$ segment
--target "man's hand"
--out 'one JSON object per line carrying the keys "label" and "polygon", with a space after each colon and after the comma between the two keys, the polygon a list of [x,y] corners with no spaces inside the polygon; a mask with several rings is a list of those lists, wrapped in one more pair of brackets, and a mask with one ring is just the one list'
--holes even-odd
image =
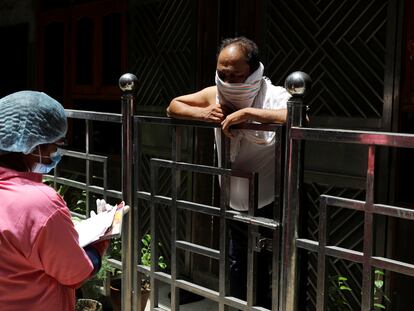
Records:
{"label": "man's hand", "polygon": [[278,110],[270,109],[262,109],[250,107],[247,107],[234,112],[229,114],[221,123],[222,129],[225,135],[231,138],[234,138],[229,129],[231,125],[242,123],[248,121],[252,121],[262,123],[285,123],[287,114],[287,109],[276,109]]}
{"label": "man's hand", "polygon": [[219,123],[219,122],[223,121],[224,117],[224,114],[222,109],[220,105],[218,104],[214,104],[203,108],[200,108],[200,118],[202,121]]}
{"label": "man's hand", "polygon": [[234,138],[234,136],[230,131],[230,129],[229,129],[231,125],[237,124],[245,122],[249,120],[248,116],[247,112],[246,114],[248,108],[244,108],[234,112],[230,114],[221,122],[221,126],[224,134],[230,138]]}

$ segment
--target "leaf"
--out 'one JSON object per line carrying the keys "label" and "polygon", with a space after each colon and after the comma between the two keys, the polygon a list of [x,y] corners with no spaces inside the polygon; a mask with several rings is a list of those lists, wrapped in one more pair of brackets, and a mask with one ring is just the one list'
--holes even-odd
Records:
{"label": "leaf", "polygon": [[377,275],[385,275],[385,273],[381,270],[376,269],[374,273]]}
{"label": "leaf", "polygon": [[387,308],[383,305],[379,303],[374,303],[374,307],[382,309],[383,309]]}
{"label": "leaf", "polygon": [[352,291],[352,289],[351,288],[347,286],[342,285],[338,288],[341,290]]}
{"label": "leaf", "polygon": [[383,287],[384,282],[381,280],[375,280],[374,284],[376,288],[380,288],[379,289]]}

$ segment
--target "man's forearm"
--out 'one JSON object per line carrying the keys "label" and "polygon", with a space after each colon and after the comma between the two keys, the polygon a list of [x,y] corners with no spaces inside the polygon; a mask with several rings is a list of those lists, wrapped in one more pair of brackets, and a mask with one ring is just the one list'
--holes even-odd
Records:
{"label": "man's forearm", "polygon": [[221,107],[217,104],[211,105],[204,107],[192,106],[182,102],[175,100],[173,100],[170,105],[167,109],[167,115],[174,118],[194,120],[206,122],[213,122],[218,123],[222,121],[224,117]]}
{"label": "man's forearm", "polygon": [[279,109],[275,110],[271,109],[246,108],[245,108],[245,112],[247,115],[247,119],[250,120],[262,123],[285,123],[287,119],[287,109]]}
{"label": "man's forearm", "polygon": [[172,101],[166,111],[168,116],[173,118],[182,119],[200,120],[200,115],[201,115],[199,107],[195,107],[189,106],[178,101]]}

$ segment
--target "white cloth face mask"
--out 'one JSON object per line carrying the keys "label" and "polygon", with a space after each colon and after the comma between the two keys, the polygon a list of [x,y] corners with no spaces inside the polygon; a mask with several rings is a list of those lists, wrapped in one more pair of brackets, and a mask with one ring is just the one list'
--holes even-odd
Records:
{"label": "white cloth face mask", "polygon": [[259,68],[248,77],[244,83],[227,83],[221,80],[216,72],[215,80],[218,92],[218,97],[220,104],[232,106],[235,110],[244,108],[251,107],[253,103],[255,98],[259,92],[261,88],[263,80],[263,72],[264,68],[262,63],[260,63]]}

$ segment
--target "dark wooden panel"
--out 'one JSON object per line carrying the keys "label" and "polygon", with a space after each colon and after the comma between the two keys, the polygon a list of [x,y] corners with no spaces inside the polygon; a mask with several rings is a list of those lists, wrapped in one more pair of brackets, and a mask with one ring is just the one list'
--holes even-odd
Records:
{"label": "dark wooden panel", "polygon": [[264,47],[266,56],[267,73],[275,84],[283,84],[284,80],[289,73],[296,70],[300,70],[309,73],[314,81],[313,95],[310,101],[310,116],[344,117],[368,119],[382,118],[385,67],[386,35],[388,0],[354,1],[349,0],[343,1],[291,1],[283,0],[281,1],[267,1],[267,16],[266,43]]}
{"label": "dark wooden panel", "polygon": [[130,4],[130,28],[128,32],[129,36],[129,69],[139,78],[138,100],[139,110],[165,116],[165,108],[173,97],[193,91],[195,85],[196,37],[195,2],[187,0],[169,0],[167,1],[137,1]]}

